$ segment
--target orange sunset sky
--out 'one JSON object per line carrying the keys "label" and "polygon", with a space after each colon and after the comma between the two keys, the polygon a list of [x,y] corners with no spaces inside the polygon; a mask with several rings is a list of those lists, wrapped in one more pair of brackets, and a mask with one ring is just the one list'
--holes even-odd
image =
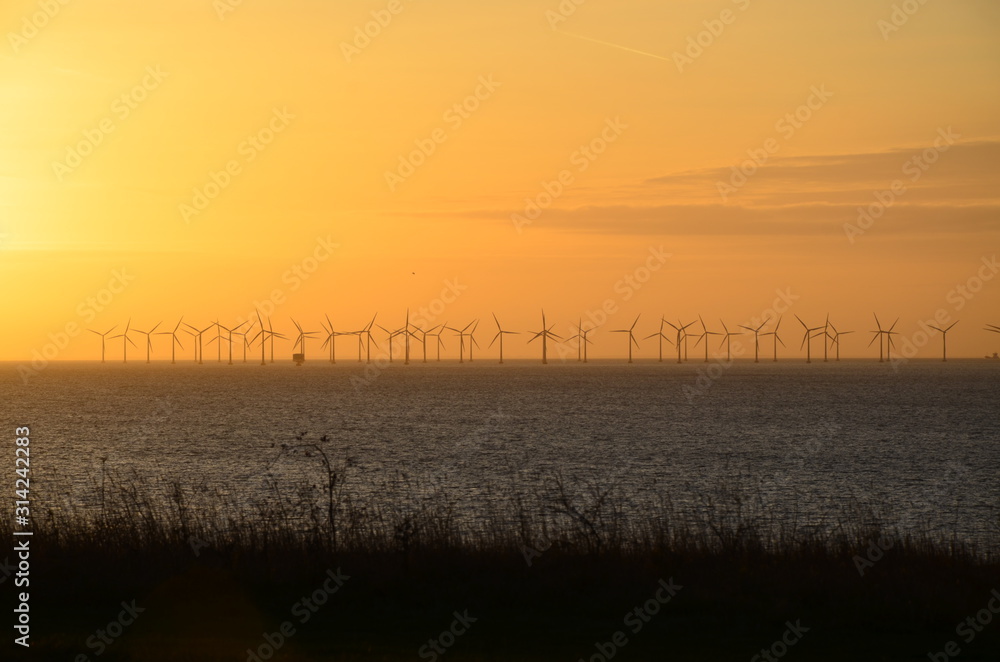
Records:
{"label": "orange sunset sky", "polygon": [[[278,329],[289,333],[293,316],[315,330],[326,312],[342,330],[360,329],[377,310],[383,326],[401,326],[405,308],[436,310],[425,322],[459,325],[482,318],[478,339],[484,348],[493,334],[492,311],[513,331],[538,330],[541,307],[560,334],[610,300],[614,312],[594,337],[593,357],[623,356],[623,336],[602,332],[627,327],[639,313],[638,336],[655,333],[660,315],[734,326],[760,317],[782,290],[797,296],[783,323],[788,356],[799,356],[800,332],[791,312],[819,326],[827,312],[839,328],[860,331],[844,340],[845,356],[878,356],[867,344],[874,311],[908,337],[935,314],[962,321],[948,338],[951,356],[978,356],[1000,350],[1000,335],[981,330],[985,323],[1000,324],[1000,284],[994,260],[1000,236],[1000,4],[992,0],[843,0],[567,1],[347,0],[172,0],[125,2],[106,0],[6,0],[0,9],[0,275],[6,300],[0,360],[25,361],[68,328],[173,325],[181,314],[194,324],[234,323],[265,302]],[[86,331],[73,333],[57,359],[99,359],[100,340]],[[521,335],[505,343],[510,357],[537,356]],[[461,295],[435,303],[450,282],[460,284]],[[933,339],[918,356],[940,356],[940,339]],[[648,339],[636,355],[654,358],[656,343]],[[166,358],[170,344],[160,336],[154,355]],[[742,181],[732,173],[741,163],[752,173]],[[859,221],[859,207],[877,216]]]}

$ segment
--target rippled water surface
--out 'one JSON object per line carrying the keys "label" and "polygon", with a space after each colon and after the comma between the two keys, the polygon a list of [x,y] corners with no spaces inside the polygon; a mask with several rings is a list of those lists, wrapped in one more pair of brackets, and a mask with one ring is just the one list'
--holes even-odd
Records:
{"label": "rippled water surface", "polygon": [[273,498],[266,490],[268,472],[292,483],[319,481],[317,457],[281,455],[282,444],[295,444],[295,433],[306,432],[310,442],[329,435],[323,447],[336,457],[350,458],[350,490],[368,496],[391,476],[405,476],[416,486],[432,485],[456,501],[458,515],[471,517],[526,475],[556,471],[579,484],[613,484],[635,512],[664,495],[683,510],[729,489],[763,500],[771,511],[819,522],[855,501],[877,504],[901,526],[959,533],[963,538],[1000,540],[1000,406],[1000,365],[990,361],[912,362],[898,368],[873,362],[736,364],[707,379],[700,364],[606,363],[541,365],[529,362],[395,365],[366,377],[361,364],[342,362],[334,366],[316,361],[308,365],[68,364],[51,366],[24,385],[10,363],[0,377],[3,425],[12,439],[15,425],[31,424],[35,497],[54,507],[94,507],[102,475],[137,476],[154,484],[180,483],[208,500],[222,495],[234,501]]}

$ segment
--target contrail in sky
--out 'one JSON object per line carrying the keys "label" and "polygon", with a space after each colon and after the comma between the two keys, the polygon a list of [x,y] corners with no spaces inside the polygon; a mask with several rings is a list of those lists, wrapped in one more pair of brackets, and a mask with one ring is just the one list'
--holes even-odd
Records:
{"label": "contrail in sky", "polygon": [[560,30],[556,30],[557,32],[580,39],[600,44],[607,46],[624,50],[650,57],[667,61],[671,61],[671,59],[666,57],[642,51],[625,46],[603,41],[596,39],[571,33]]}

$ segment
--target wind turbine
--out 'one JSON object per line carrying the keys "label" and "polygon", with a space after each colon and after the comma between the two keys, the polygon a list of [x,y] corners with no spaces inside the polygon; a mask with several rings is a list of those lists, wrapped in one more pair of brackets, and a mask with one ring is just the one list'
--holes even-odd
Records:
{"label": "wind turbine", "polygon": [[374,340],[373,335],[371,331],[373,326],[375,325],[375,321],[378,313],[376,313],[366,327],[360,332],[366,336],[367,336],[366,359],[366,363],[371,363],[371,347],[374,342],[376,349],[378,349],[378,345]]}
{"label": "wind turbine", "polygon": [[623,333],[627,333],[629,337],[628,344],[628,362],[629,364],[633,363],[632,351],[633,343],[638,349],[639,345],[634,336],[634,329],[641,314],[636,317],[633,323],[628,329],[616,330],[610,332]]}
{"label": "wind turbine", "polygon": [[216,339],[220,340],[213,339],[209,342],[219,342],[219,351],[221,355],[221,330],[226,330],[228,334],[227,338],[228,340],[228,364],[233,366],[232,347],[232,337],[236,332],[238,335],[238,330],[246,324],[245,320],[237,326],[231,329],[222,325],[218,322],[215,323],[220,332]]}
{"label": "wind turbine", "polygon": [[720,323],[722,323],[724,330],[724,337],[723,341],[720,345],[720,349],[723,343],[727,345],[727,363],[730,363],[732,361],[731,356],[731,337],[735,335],[742,335],[742,332],[729,332],[728,328],[725,324],[723,320],[720,319]]}
{"label": "wind turbine", "polygon": [[222,336],[221,332],[223,328],[220,323],[217,321],[205,329],[206,330],[212,326],[215,326],[217,330],[217,335],[214,339],[210,339],[209,344],[212,342],[217,342],[217,362],[221,363],[221,342]]}
{"label": "wind turbine", "polygon": [[426,330],[419,328],[414,325],[414,328],[417,328],[421,335],[420,341],[422,345],[422,351],[423,357],[422,362],[427,364],[427,344],[426,346],[428,336],[434,337],[434,334],[430,333],[439,327],[435,326],[428,330]]}
{"label": "wind turbine", "polygon": [[[899,318],[895,321],[889,329],[883,329],[877,316],[873,314],[875,318],[878,331],[870,331],[875,334],[868,347],[877,339],[879,340],[880,354],[879,362],[883,362],[891,359],[892,335],[898,335],[893,330],[898,322]],[[883,353],[882,336],[886,336],[886,351],[884,356]]]}
{"label": "wind turbine", "polygon": [[97,335],[101,337],[102,343],[102,357],[101,362],[104,363],[105,361],[106,337],[118,326],[116,325],[110,329],[106,332],[102,333],[89,329],[88,330]]}
{"label": "wind turbine", "polygon": [[263,324],[263,320],[259,310],[257,310],[258,322],[260,326],[260,330],[249,342],[251,343],[256,342],[258,338],[260,339],[261,357],[261,365],[267,365],[265,352],[268,336],[270,332],[267,327]]}
{"label": "wind turbine", "polygon": [[597,329],[584,329],[582,326],[582,319],[578,326],[578,335],[581,339],[583,357],[582,358],[582,363],[588,363],[588,349],[587,345],[592,343],[588,336],[590,332],[594,331]]}
{"label": "wind turbine", "polygon": [[759,338],[760,332],[767,323],[769,321],[765,319],[758,327],[754,328],[743,325],[739,326],[753,333],[755,338],[755,363],[759,363]]}
{"label": "wind turbine", "polygon": [[805,330],[802,344],[800,345],[800,349],[804,346],[807,350],[807,363],[811,363],[811,340],[815,337],[814,332],[821,330],[825,330],[826,326],[809,328],[796,314],[795,317],[798,320]]}
{"label": "wind turbine", "polygon": [[299,333],[295,342],[293,345],[293,351],[295,346],[299,346],[304,359],[306,352],[306,339],[315,338],[316,331],[304,331],[297,321],[292,319],[293,323],[297,329]]}
{"label": "wind turbine", "polygon": [[703,333],[699,335],[695,345],[696,346],[704,340],[705,344],[705,355],[704,362],[709,363],[709,357],[708,336],[713,335],[723,335],[717,332],[709,332],[704,322],[699,314],[699,320],[703,328]]}
{"label": "wind turbine", "polygon": [[147,336],[147,341],[146,345],[147,351],[147,364],[151,363],[151,350],[152,346],[151,339],[151,335],[155,333],[156,329],[163,323],[159,322],[149,331],[142,331],[137,329],[136,332]]}
{"label": "wind turbine", "polygon": [[659,329],[657,333],[652,334],[643,339],[649,339],[654,337],[658,337],[659,355],[659,362],[663,363],[663,341],[666,340],[667,342],[672,344],[668,337],[663,332],[663,327],[666,322],[661,316],[661,321]]}
{"label": "wind turbine", "polygon": [[823,361],[828,363],[828,348],[829,344],[828,342],[831,338],[829,331],[829,314],[827,314],[824,326],[822,335],[823,339],[823,343],[824,355]]}
{"label": "wind turbine", "polygon": [[985,328],[983,329],[988,331],[990,332],[999,333],[1000,333],[1000,326],[991,324],[987,324]]}
{"label": "wind turbine", "polygon": [[201,330],[189,324],[184,324],[191,329],[188,333],[194,337],[195,361],[201,365],[203,362],[203,334],[211,328],[213,327],[213,323]]}
{"label": "wind turbine", "polygon": [[831,338],[831,344],[836,344],[836,351],[835,360],[839,362],[840,360],[840,337],[843,335],[847,335],[855,331],[838,331],[834,325],[831,322],[829,325],[832,330],[833,328],[833,335]]}
{"label": "wind turbine", "polygon": [[945,362],[947,361],[947,342],[946,344],[947,332],[952,328],[959,322],[957,320],[949,326],[943,329],[929,324],[930,328],[937,330],[942,333],[943,347],[943,357],[942,361]]}
{"label": "wind turbine", "polygon": [[499,339],[499,363],[503,365],[503,335],[515,335],[520,332],[512,332],[503,330],[495,313],[493,315],[498,331],[489,345],[490,348]]}
{"label": "wind turbine", "polygon": [[470,335],[470,363],[471,361],[471,334],[465,333],[478,322],[474,320],[468,324],[462,329],[447,327],[456,333],[460,338],[460,363],[464,363],[464,359],[465,339],[466,335]]}
{"label": "wind turbine", "polygon": [[176,364],[176,346],[180,345],[183,350],[183,346],[180,342],[177,336],[177,332],[181,325],[183,320],[183,315],[179,321],[174,330],[172,331],[159,332],[158,335],[170,335],[172,338],[171,344],[172,354],[171,364]]}
{"label": "wind turbine", "polygon": [[270,342],[270,363],[273,364],[274,362],[274,341],[275,337],[286,339],[284,335],[274,332],[273,328],[273,324],[270,316],[268,318],[268,335]]}
{"label": "wind turbine", "polygon": [[321,323],[327,336],[321,348],[330,347],[329,360],[331,364],[336,364],[335,347],[335,337],[340,334],[336,332],[328,314],[325,314],[326,321],[329,326],[328,328],[325,324]]}
{"label": "wind turbine", "polygon": [[762,335],[773,335],[773,362],[777,362],[777,346],[780,341],[782,347],[786,347],[778,333],[782,319],[780,315],[779,318],[773,331],[768,332]]}
{"label": "wind turbine", "polygon": [[405,325],[403,329],[405,345],[405,352],[404,365],[409,365],[410,359],[410,338],[418,339],[415,333],[412,331],[409,319],[409,310],[407,307],[406,314]]}
{"label": "wind turbine", "polygon": [[123,338],[123,362],[127,364],[127,346],[130,342],[136,348],[136,344],[128,336],[130,328],[130,318],[126,327],[122,334],[110,337],[113,339],[118,338]]}
{"label": "wind turbine", "polygon": [[406,332],[402,329],[391,331],[380,325],[377,325],[381,330],[388,334],[389,348],[389,363],[393,362],[394,358],[393,347],[393,339],[397,336]]}
{"label": "wind turbine", "polygon": [[444,343],[441,337],[441,331],[451,328],[447,326],[447,321],[443,324],[433,328],[430,331],[426,332],[426,336],[437,338],[436,348],[437,346],[437,354],[436,361],[440,363],[441,357],[441,348],[444,347]]}
{"label": "wind turbine", "polygon": [[[231,335],[241,336],[243,339],[243,363],[247,363],[247,350],[249,345],[248,336],[253,329],[256,323],[248,319],[232,330]],[[246,331],[238,331],[238,329],[249,322],[250,326]],[[231,348],[230,350],[230,357],[231,355]]]}
{"label": "wind turbine", "polygon": [[478,327],[479,320],[477,318],[473,324],[471,329],[468,334],[470,339],[469,350],[469,361],[472,362],[473,360],[473,347],[479,347],[478,343],[475,339],[474,335]]}
{"label": "wind turbine", "polygon": [[682,340],[684,340],[686,345],[686,329],[695,323],[695,321],[685,325],[679,320],[677,325],[675,325],[670,322],[663,319],[664,322],[676,330],[677,334],[676,337],[677,359],[678,364],[682,363]]}
{"label": "wind turbine", "polygon": [[536,333],[528,342],[529,344],[538,338],[542,338],[542,364],[547,364],[547,343],[549,338],[552,338],[556,340],[562,340],[561,336],[559,336],[551,331],[554,326],[548,328],[544,311],[542,309],[542,330]]}

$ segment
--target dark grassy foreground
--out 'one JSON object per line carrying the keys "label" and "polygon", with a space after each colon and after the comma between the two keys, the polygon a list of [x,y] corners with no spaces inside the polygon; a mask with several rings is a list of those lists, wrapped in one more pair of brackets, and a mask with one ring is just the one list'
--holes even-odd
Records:
{"label": "dark grassy foreground", "polygon": [[[25,660],[248,660],[247,649],[261,650],[263,660],[605,660],[691,660],[748,660],[781,639],[790,622],[808,629],[779,659],[795,660],[925,660],[953,640],[961,649],[959,660],[1000,660],[1000,612],[967,644],[956,632],[957,625],[986,608],[1000,582],[1000,562],[995,549],[975,549],[952,540],[898,536],[861,511],[821,533],[778,527],[742,504],[719,505],[693,524],[666,510],[643,521],[627,520],[608,493],[598,491],[585,500],[574,497],[557,478],[555,489],[530,502],[514,494],[509,510],[475,527],[458,523],[447,500],[401,503],[393,498],[354,504],[342,493],[343,469],[331,466],[328,487],[292,506],[281,499],[240,510],[192,511],[179,487],[166,506],[136,484],[113,480],[101,512],[36,516],[32,561],[33,647]],[[457,612],[477,619],[442,655],[421,647],[452,625]],[[131,601],[144,611],[110,643],[101,644],[96,631],[117,632],[110,624]],[[295,631],[269,659],[264,633],[278,633],[286,621]],[[681,586],[665,605],[654,601],[662,581]],[[628,640],[621,648],[608,646],[619,630]],[[326,582],[329,572],[338,570],[350,578]],[[637,608],[647,610],[645,619],[625,616]],[[299,601],[310,595],[317,601],[313,610]],[[859,559],[871,560],[861,576]]]}

